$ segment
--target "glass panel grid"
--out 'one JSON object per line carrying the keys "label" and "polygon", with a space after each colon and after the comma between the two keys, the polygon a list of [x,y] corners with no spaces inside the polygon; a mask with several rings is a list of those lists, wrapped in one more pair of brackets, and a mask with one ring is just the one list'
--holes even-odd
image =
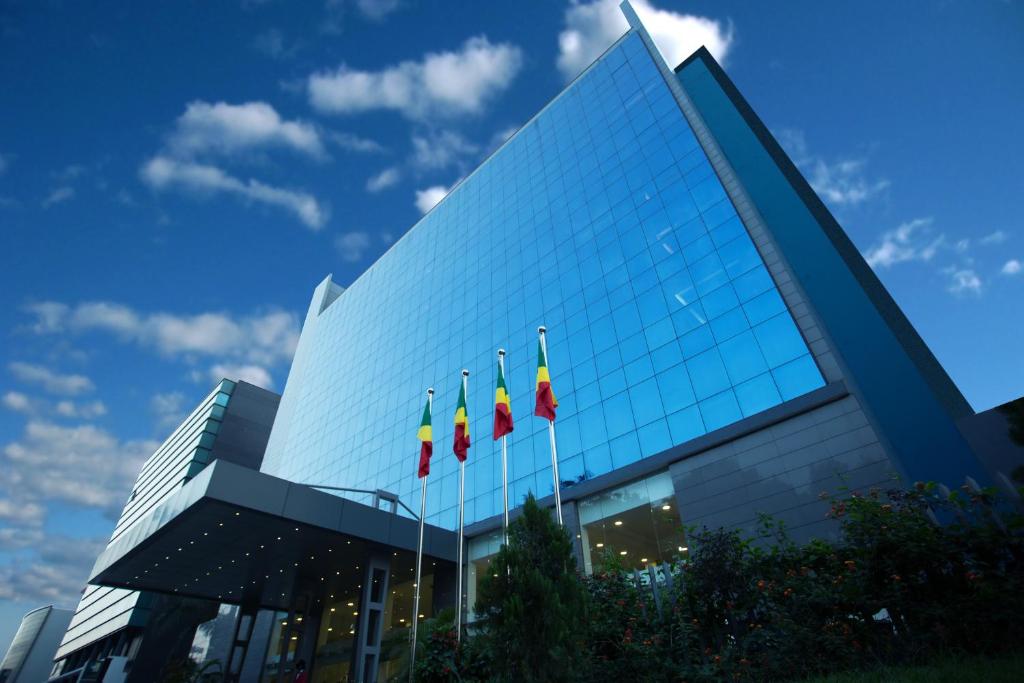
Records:
{"label": "glass panel grid", "polygon": [[651,57],[636,34],[629,34],[473,173],[334,302],[307,323],[262,469],[297,482],[393,491],[414,508],[419,494],[416,432],[427,386],[434,386],[434,457],[427,504],[428,522],[449,528],[456,525],[457,461],[450,452],[461,367],[470,369],[468,405],[474,442],[467,465],[466,520],[469,524],[501,512],[500,446],[490,440],[496,348],[507,348],[506,373],[516,427],[509,439],[510,500],[517,506],[528,491],[542,497],[552,492],[546,423],[532,416],[537,325],[546,324],[553,386],[560,403],[556,425],[563,483],[590,478],[731,423],[825,384],[736,212]]}

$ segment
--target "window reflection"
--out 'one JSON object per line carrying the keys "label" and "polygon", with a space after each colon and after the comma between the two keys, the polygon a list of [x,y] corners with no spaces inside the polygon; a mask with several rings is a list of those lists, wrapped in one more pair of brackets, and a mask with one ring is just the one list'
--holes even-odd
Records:
{"label": "window reflection", "polygon": [[688,551],[682,526],[677,510],[670,475],[666,472],[580,501],[579,507],[585,571],[589,574],[609,559],[626,569],[641,570],[651,565],[659,565],[687,555]]}
{"label": "window reflection", "polygon": [[477,599],[479,583],[486,574],[491,572],[491,564],[500,549],[503,539],[503,533],[499,531],[472,539],[467,544],[468,573],[467,586],[468,621],[475,621],[478,617],[473,610]]}
{"label": "window reflection", "polygon": [[327,600],[322,614],[316,646],[315,664],[311,679],[312,683],[332,683],[348,680],[355,648],[359,606],[359,596],[358,587],[346,593],[334,594]]}
{"label": "window reflection", "polygon": [[[388,681],[401,673],[407,662],[415,588],[414,559],[407,562],[393,562],[383,616],[378,676],[377,680]],[[434,616],[433,609],[434,578],[432,562],[425,561],[422,570],[422,584],[419,606],[419,618],[421,622],[425,619]]]}

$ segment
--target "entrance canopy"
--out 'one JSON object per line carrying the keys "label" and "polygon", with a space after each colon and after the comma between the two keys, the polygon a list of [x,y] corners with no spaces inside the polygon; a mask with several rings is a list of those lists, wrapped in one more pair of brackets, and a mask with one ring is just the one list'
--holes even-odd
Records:
{"label": "entrance canopy", "polygon": [[[349,585],[363,574],[369,551],[386,551],[405,562],[417,552],[418,521],[217,459],[104,549],[93,569],[89,583],[286,610],[297,590]],[[457,534],[428,524],[424,531],[424,563],[440,560],[453,563],[456,558]]]}

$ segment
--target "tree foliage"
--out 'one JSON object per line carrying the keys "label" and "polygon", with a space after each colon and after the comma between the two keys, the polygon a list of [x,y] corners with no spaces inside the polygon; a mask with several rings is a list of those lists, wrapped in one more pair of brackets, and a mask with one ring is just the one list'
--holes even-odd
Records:
{"label": "tree foliage", "polygon": [[482,632],[465,643],[448,680],[529,681],[779,681],[886,665],[926,663],[938,657],[1024,651],[1024,540],[1020,515],[1000,512],[990,492],[943,492],[934,485],[919,484],[909,490],[854,492],[836,499],[823,495],[824,504],[838,531],[836,539],[797,544],[771,518],[764,517],[760,534],[752,539],[728,529],[701,530],[690,533],[691,557],[670,567],[663,585],[642,586],[610,558],[588,578],[577,575],[569,538],[532,499],[511,530],[509,545],[498,554],[490,577],[483,582],[477,609],[487,620]]}

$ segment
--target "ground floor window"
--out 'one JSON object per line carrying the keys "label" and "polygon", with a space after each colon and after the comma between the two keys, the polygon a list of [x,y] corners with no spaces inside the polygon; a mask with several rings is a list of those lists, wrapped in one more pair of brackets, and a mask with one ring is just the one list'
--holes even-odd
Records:
{"label": "ground floor window", "polygon": [[479,582],[485,575],[491,571],[491,564],[501,547],[503,540],[503,531],[499,531],[471,539],[467,544],[468,573],[467,582],[467,607],[468,621],[474,621],[478,618],[474,610],[475,603],[477,599]]}
{"label": "ground floor window", "polygon": [[360,605],[359,599],[360,587],[356,586],[348,590],[330,594],[326,601],[321,617],[315,652],[315,663],[312,669],[312,683],[332,683],[349,679],[356,639],[356,635]]}
{"label": "ground floor window", "polygon": [[688,554],[682,523],[677,512],[671,477],[668,472],[664,472],[581,500],[578,506],[580,519],[585,571],[589,574],[611,559],[628,570],[642,570],[652,565],[661,565]]}

